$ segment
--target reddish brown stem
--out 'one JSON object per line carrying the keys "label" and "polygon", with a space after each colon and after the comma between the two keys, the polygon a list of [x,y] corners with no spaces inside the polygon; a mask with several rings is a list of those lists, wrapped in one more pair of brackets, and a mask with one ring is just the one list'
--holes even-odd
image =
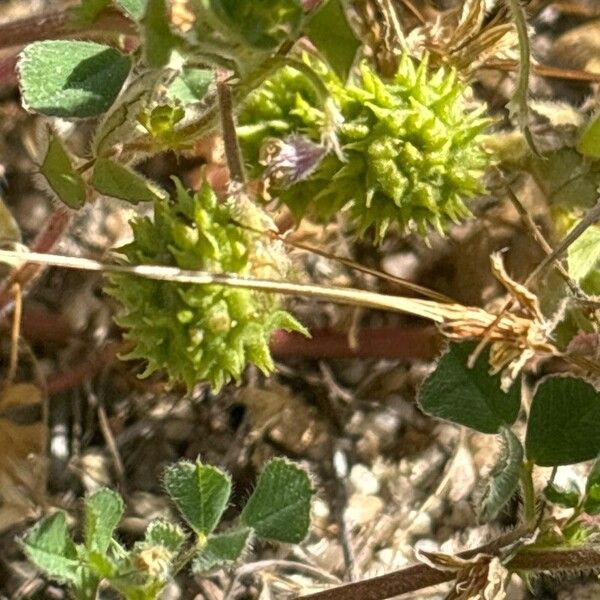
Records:
{"label": "reddish brown stem", "polygon": [[126,34],[135,34],[135,25],[120,12],[109,7],[103,11],[88,29],[83,29],[75,24],[72,13],[72,7],[55,12],[37,15],[5,23],[0,25],[0,48],[6,48],[19,47],[38,40],[54,39],[76,34],[81,35],[87,31],[96,32],[113,31]]}
{"label": "reddish brown stem", "polygon": [[[72,217],[72,212],[62,206],[54,210],[33,242],[30,249],[35,252],[50,252],[68,227]],[[3,284],[0,290],[0,316],[4,316],[13,304],[13,297],[11,291],[14,284],[19,284],[23,290],[26,290],[43,270],[44,266],[28,263],[16,269]]]}
{"label": "reddish brown stem", "polygon": [[300,334],[281,331],[275,332],[271,339],[271,351],[277,357],[291,357],[321,359],[342,358],[368,358],[431,359],[438,355],[442,345],[442,337],[435,327],[391,328],[380,327],[363,329],[358,332],[358,344],[356,348],[350,348],[348,334],[327,329],[316,329],[311,331],[311,339]]}
{"label": "reddish brown stem", "polygon": [[87,359],[63,372],[50,375],[46,380],[46,387],[48,394],[56,394],[64,392],[74,388],[80,385],[97,374],[103,368],[114,361],[118,353],[124,350],[125,346],[123,343],[110,343],[97,352],[89,356]]}
{"label": "reddish brown stem", "polygon": [[600,546],[585,546],[578,548],[537,550],[533,549],[529,550],[526,549],[519,553],[508,563],[507,567],[514,570],[553,571],[575,570],[579,571],[596,569],[600,568]]}
{"label": "reddish brown stem", "polygon": [[[302,597],[305,600],[383,600],[399,595],[415,591],[452,580],[457,575],[451,571],[442,571],[425,564],[417,564],[391,573],[369,579],[340,586]],[[458,554],[460,558],[468,559],[480,554],[496,555],[499,551],[520,539],[526,532],[524,527],[506,534],[487,544]]]}
{"label": "reddish brown stem", "polygon": [[58,343],[56,344],[64,343],[73,333],[68,320],[59,313],[46,310],[47,309],[32,307],[25,307],[21,327],[21,333],[24,338],[30,342],[35,343]]}
{"label": "reddish brown stem", "polygon": [[[441,571],[424,564],[418,564],[395,572],[358,582],[348,584],[302,597],[306,600],[384,600],[402,594],[416,591],[454,579],[455,573],[451,571]],[[510,571],[537,571],[592,570],[600,568],[600,546],[588,546],[579,548],[538,550],[525,547],[505,565]],[[517,541],[519,532],[513,532],[486,545],[457,554],[462,558],[468,559],[480,554],[497,555],[502,548],[509,546],[512,542]]]}
{"label": "reddish brown stem", "polygon": [[[443,340],[435,328],[430,327],[414,328],[374,328],[362,330],[358,336],[359,346],[355,349],[350,348],[346,334],[326,329],[314,329],[310,340],[299,334],[282,331],[276,331],[271,340],[271,350],[274,356],[280,358],[290,357],[316,359],[357,358],[432,359],[438,354]],[[124,345],[117,343],[113,343],[63,372],[49,376],[47,384],[51,393],[61,392],[81,384],[115,359],[118,352],[123,351]],[[66,320],[58,314],[38,309],[25,310],[22,327],[23,335],[31,342],[60,342],[73,334]]]}

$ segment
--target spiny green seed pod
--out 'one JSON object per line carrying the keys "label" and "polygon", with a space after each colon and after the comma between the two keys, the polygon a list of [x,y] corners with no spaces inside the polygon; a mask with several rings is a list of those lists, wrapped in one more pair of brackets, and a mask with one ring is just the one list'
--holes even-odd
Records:
{"label": "spiny green seed pod", "polygon": [[[123,304],[123,312],[117,318],[117,323],[126,329],[125,338],[135,343],[134,349],[123,358],[148,361],[142,377],[164,368],[172,382],[183,382],[190,390],[199,380],[208,380],[215,391],[231,380],[239,380],[247,362],[252,362],[266,374],[274,370],[268,345],[271,334],[276,328],[307,332],[290,314],[280,308],[279,298],[274,294],[214,285],[197,285],[153,280],[127,275],[110,275],[108,292]],[[154,205],[154,220],[139,217],[132,221],[133,241],[117,250],[131,265],[152,264],[270,279],[284,279],[290,266],[280,243],[274,242],[265,231],[274,228],[268,217],[255,205],[243,198],[220,202],[206,183],[198,193],[191,195],[176,180],[176,194],[173,203],[159,199]]]}
{"label": "spiny green seed pod", "polygon": [[321,63],[311,64],[323,78],[344,119],[337,133],[346,161],[330,153],[323,159],[316,150],[313,154],[307,151],[307,142],[317,144],[322,133],[324,118],[314,91],[304,75],[289,67],[284,68],[249,96],[239,115],[240,136],[247,161],[265,166],[261,173],[270,194],[289,206],[298,219],[308,212],[326,220],[342,210],[348,212],[360,236],[372,229],[380,242],[390,225],[395,224],[402,231],[416,229],[424,235],[430,226],[443,233],[450,221],[457,222],[471,214],[464,200],[483,192],[481,177],[490,159],[481,146],[484,130],[491,122],[482,116],[485,106],[469,109],[468,88],[458,80],[456,72],[443,68],[429,75],[426,59],[416,68],[411,58],[403,56],[397,73],[391,81],[384,81],[366,64],[362,65],[355,82],[345,86]]}

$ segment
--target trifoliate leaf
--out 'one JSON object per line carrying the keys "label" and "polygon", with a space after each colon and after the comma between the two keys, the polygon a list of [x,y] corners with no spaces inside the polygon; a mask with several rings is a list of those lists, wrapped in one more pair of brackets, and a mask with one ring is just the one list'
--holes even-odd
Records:
{"label": "trifoliate leaf", "polygon": [[81,118],[97,116],[106,111],[115,100],[129,73],[131,66],[131,59],[111,47],[91,42],[60,40],[49,40],[32,43],[21,52],[19,64],[19,72],[23,103],[28,110],[51,116],[57,116],[65,118]]}
{"label": "trifoliate leaf", "polygon": [[283,542],[298,543],[304,539],[308,532],[311,497],[313,492],[308,474],[303,469],[283,459],[273,459],[265,467],[258,480],[256,487],[245,506],[241,515],[241,522],[245,525],[254,529],[258,536]]}
{"label": "trifoliate leaf", "polygon": [[65,514],[61,511],[40,521],[27,532],[22,540],[24,550],[32,562],[51,577],[59,581],[72,582],[77,582],[79,563],[76,547],[68,531]]}
{"label": "trifoliate leaf", "polygon": [[68,584],[74,589],[76,597],[87,598],[95,598],[99,582],[98,578],[93,574],[78,555],[77,549],[68,531],[65,513],[60,512],[45,518],[29,529],[21,540],[24,552],[32,562],[50,578],[59,582]]}
{"label": "trifoliate leaf", "polygon": [[192,463],[181,461],[167,468],[164,477],[165,488],[192,529],[198,534],[209,535],[217,525],[228,503],[231,491],[231,481],[229,476],[222,471],[212,466],[204,465],[200,462]]}

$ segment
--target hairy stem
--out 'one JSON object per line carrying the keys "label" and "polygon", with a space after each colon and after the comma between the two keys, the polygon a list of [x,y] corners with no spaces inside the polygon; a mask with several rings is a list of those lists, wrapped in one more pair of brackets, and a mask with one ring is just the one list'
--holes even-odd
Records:
{"label": "hairy stem", "polygon": [[[303,597],[304,600],[384,600],[402,594],[416,591],[454,579],[455,573],[451,571],[442,571],[425,564],[417,564],[388,574],[357,582],[351,583]],[[504,548],[521,539],[528,531],[524,528],[519,528],[487,544],[458,554],[460,558],[469,559],[481,553],[494,555],[498,553]]]}
{"label": "hairy stem", "polygon": [[505,0],[510,10],[517,32],[519,43],[519,50],[520,54],[519,67],[517,78],[517,86],[508,107],[511,114],[516,114],[519,126],[522,131],[531,150],[537,155],[539,154],[535,146],[529,126],[529,108],[528,103],[529,83],[530,65],[531,59],[529,39],[527,29],[527,23],[523,9],[520,4],[520,0]]}
{"label": "hairy stem", "polygon": [[228,83],[229,75],[224,69],[217,69],[216,74],[216,82],[222,133],[226,157],[231,181],[239,186],[243,185],[245,181],[245,175],[242,158],[236,131],[234,112],[233,98],[229,82]]}
{"label": "hairy stem", "polygon": [[553,571],[574,570],[578,571],[596,569],[600,568],[600,546],[584,546],[577,548],[569,548],[527,549],[527,546],[513,558],[506,566],[512,570],[543,571]]}
{"label": "hairy stem", "polygon": [[[454,579],[455,573],[451,571],[441,571],[424,564],[418,564],[389,574],[354,583],[349,584],[301,597],[305,600],[384,600],[402,594],[416,591]],[[587,546],[563,549],[529,549],[525,546],[520,552],[505,565],[510,571],[539,571],[590,570],[600,568],[600,546]],[[488,544],[457,555],[462,558],[471,558],[478,554],[486,554],[497,555],[501,549],[510,545],[509,537],[510,533]],[[512,542],[517,541],[524,532],[512,532]]]}
{"label": "hairy stem", "polygon": [[521,468],[520,478],[523,497],[524,517],[525,524],[528,526],[533,526],[536,521],[535,493],[532,475],[533,463],[529,462],[524,462]]}

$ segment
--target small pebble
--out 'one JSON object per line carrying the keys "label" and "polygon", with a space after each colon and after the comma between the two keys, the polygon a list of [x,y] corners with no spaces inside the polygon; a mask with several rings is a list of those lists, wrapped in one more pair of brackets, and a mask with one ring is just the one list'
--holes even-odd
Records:
{"label": "small pebble", "polygon": [[384,502],[380,497],[372,495],[357,494],[353,494],[349,499],[347,507],[344,512],[344,518],[350,526],[357,526],[369,524],[382,513],[384,506]]}
{"label": "small pebble", "polygon": [[355,492],[365,495],[374,495],[378,493],[380,489],[380,485],[379,482],[373,473],[363,464],[357,464],[352,467],[349,478],[352,486]]}

